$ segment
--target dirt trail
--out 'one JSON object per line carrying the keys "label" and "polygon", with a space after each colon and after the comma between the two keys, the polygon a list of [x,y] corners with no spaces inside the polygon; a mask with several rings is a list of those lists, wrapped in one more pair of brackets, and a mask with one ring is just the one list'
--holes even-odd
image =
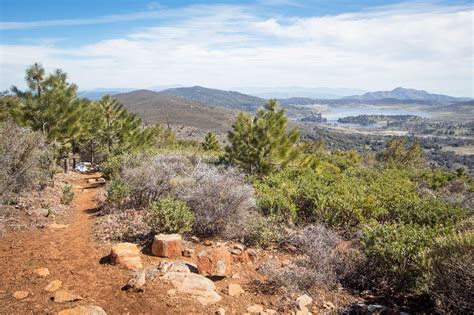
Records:
{"label": "dirt trail", "polygon": [[[156,314],[171,313],[207,312],[195,303],[178,303],[166,295],[167,287],[160,284],[152,286],[142,293],[134,295],[120,290],[130,277],[130,273],[115,266],[100,263],[101,258],[109,254],[110,247],[100,245],[93,240],[90,233],[97,190],[93,185],[87,183],[87,179],[97,177],[97,175],[82,175],[79,180],[72,182],[75,191],[74,214],[70,225],[62,229],[48,229],[10,233],[0,240],[0,314],[56,313],[61,310],[81,305],[94,304],[102,307],[110,314],[124,314],[151,313]],[[50,300],[51,294],[43,290],[50,281],[58,279],[63,282],[62,289],[81,295],[85,300],[60,304]],[[33,271],[44,266],[50,270],[51,275],[45,278],[40,278]],[[22,300],[17,300],[11,295],[18,290],[29,291],[29,296]],[[150,262],[151,257],[146,257],[149,263],[157,263],[158,259]]]}

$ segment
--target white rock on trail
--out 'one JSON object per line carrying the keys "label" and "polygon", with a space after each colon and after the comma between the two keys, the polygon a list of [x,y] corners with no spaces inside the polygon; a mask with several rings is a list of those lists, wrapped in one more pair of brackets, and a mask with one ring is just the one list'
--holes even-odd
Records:
{"label": "white rock on trail", "polygon": [[201,275],[192,273],[167,272],[159,279],[174,286],[179,292],[188,294],[198,300],[201,304],[206,305],[215,303],[220,301],[221,297],[215,290],[215,286],[213,282],[207,278]]}

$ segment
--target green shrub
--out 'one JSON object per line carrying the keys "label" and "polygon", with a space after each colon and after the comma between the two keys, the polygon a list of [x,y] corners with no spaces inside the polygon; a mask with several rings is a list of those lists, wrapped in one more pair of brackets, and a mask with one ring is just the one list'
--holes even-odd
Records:
{"label": "green shrub", "polygon": [[436,235],[441,232],[439,229],[425,227],[413,224],[371,224],[363,229],[362,244],[369,268],[373,272],[372,276],[376,283],[377,288],[385,292],[412,293],[420,293],[426,290],[427,279],[428,275],[425,271],[423,261],[423,253],[428,249]]}
{"label": "green shrub", "polygon": [[149,207],[146,221],[149,226],[156,231],[168,233],[183,233],[191,231],[194,221],[194,215],[185,202],[171,197],[164,197],[158,202],[152,202]]}
{"label": "green shrub", "polygon": [[428,271],[430,274],[430,292],[435,298],[437,302],[436,304],[440,312],[448,314],[453,313],[466,314],[474,309],[474,267],[473,263],[474,259],[474,229],[472,229],[473,219],[470,220],[471,225],[470,229],[451,234],[447,236],[436,239],[428,252]]}
{"label": "green shrub", "polygon": [[279,216],[286,218],[296,219],[298,207],[294,201],[297,191],[297,187],[295,183],[289,179],[287,173],[283,172],[281,174],[267,177],[260,181],[255,181],[254,186],[257,199],[257,205],[264,215]]}
{"label": "green shrub", "polygon": [[439,225],[452,225],[468,216],[467,210],[439,199],[428,197],[421,197],[417,189],[417,184],[406,171],[392,168],[382,170],[357,168],[348,170],[342,173],[322,172],[305,168],[288,170],[266,177],[254,183],[258,206],[264,215],[275,215],[293,219],[297,224],[317,222],[323,223],[327,226],[354,232],[358,230],[361,225],[375,220],[380,223],[413,223],[432,226]]}
{"label": "green shrub", "polygon": [[102,163],[100,168],[104,178],[109,179],[114,179],[119,178],[121,168],[126,158],[126,156],[122,155],[112,155],[107,158],[107,160]]}
{"label": "green shrub", "polygon": [[74,197],[74,193],[72,190],[72,186],[70,185],[66,185],[62,187],[61,203],[67,205],[68,205],[72,202]]}
{"label": "green shrub", "polygon": [[130,194],[130,188],[124,183],[120,180],[113,180],[108,183],[106,187],[107,193],[107,197],[111,202],[121,204]]}

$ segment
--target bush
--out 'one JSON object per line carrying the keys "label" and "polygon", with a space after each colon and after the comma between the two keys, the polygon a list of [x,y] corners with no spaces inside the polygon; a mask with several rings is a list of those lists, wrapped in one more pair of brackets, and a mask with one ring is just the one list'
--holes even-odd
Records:
{"label": "bush", "polygon": [[424,270],[422,253],[429,248],[434,238],[441,233],[440,229],[411,224],[373,224],[364,228],[362,239],[363,249],[367,259],[367,263],[369,267],[373,272],[372,276],[377,284],[377,288],[385,292],[395,292],[404,294],[409,293],[421,293],[427,290],[426,286],[428,274]]}
{"label": "bush", "polygon": [[192,230],[194,219],[194,215],[185,202],[176,199],[171,197],[166,197],[161,199],[158,203],[152,202],[149,207],[146,222],[153,230],[166,233],[185,233]]}
{"label": "bush", "polygon": [[245,183],[243,175],[233,168],[222,168],[206,164],[199,164],[188,179],[184,180],[177,195],[181,199],[186,201],[195,214],[195,223],[193,229],[197,234],[206,235],[217,235],[223,233],[228,223],[232,220],[237,220],[251,209],[255,207],[255,203],[252,186]]}
{"label": "bush", "polygon": [[42,162],[47,163],[45,155],[48,152],[44,137],[38,132],[34,132],[27,128],[21,128],[12,123],[8,122],[0,126],[0,197],[4,202],[13,195],[29,189],[43,182],[48,178],[47,165],[42,165]]}
{"label": "bush", "polygon": [[152,202],[156,202],[164,197],[171,196],[187,202],[195,216],[194,232],[204,235],[216,235],[222,233],[231,218],[237,218],[254,207],[255,202],[251,185],[246,184],[243,175],[233,168],[218,167],[212,164],[215,158],[192,154],[169,153],[155,156],[142,155],[128,161],[122,166],[121,179],[130,189],[130,205],[140,208],[146,208]]}
{"label": "bush", "polygon": [[292,264],[282,268],[271,264],[271,262],[259,270],[269,276],[271,282],[279,286],[287,287],[293,290],[307,290],[315,285],[330,290],[335,289],[342,283],[346,283],[349,278],[353,282],[357,281],[353,279],[361,277],[357,273],[364,260],[360,251],[349,242],[341,240],[338,235],[321,225],[309,225],[303,229],[287,236],[282,240],[281,245],[285,248],[295,251],[299,258]]}
{"label": "bush", "polygon": [[136,207],[146,208],[152,202],[157,202],[163,197],[171,195],[175,197],[180,182],[191,175],[196,165],[200,163],[200,158],[193,155],[189,155],[172,153],[154,156],[144,155],[140,155],[132,159],[126,160],[122,167],[121,176],[122,181],[130,188],[130,194],[131,204]]}
{"label": "bush", "polygon": [[122,204],[125,199],[129,196],[130,192],[130,190],[128,186],[120,180],[113,180],[108,183],[106,187],[107,193],[107,199],[112,202],[116,204]]}
{"label": "bush", "polygon": [[107,158],[107,160],[102,163],[100,169],[102,173],[104,178],[109,179],[115,179],[119,178],[121,170],[122,164],[126,161],[127,157],[128,156],[122,155],[112,155]]}
{"label": "bush", "polygon": [[362,225],[374,220],[381,223],[394,223],[399,222],[433,226],[439,224],[452,225],[466,217],[468,213],[465,209],[439,199],[434,198],[430,195],[423,197],[419,195],[416,182],[410,179],[409,173],[398,169],[389,168],[384,170],[368,169],[351,169],[339,174],[328,172],[320,172],[309,169],[288,170],[267,177],[255,183],[257,202],[262,212],[267,215],[277,215],[292,219],[299,224],[319,222],[331,227],[347,231],[351,235],[358,231]]}
{"label": "bush", "polygon": [[228,239],[234,239],[249,246],[256,246],[266,248],[273,244],[277,243],[283,237],[285,224],[282,222],[281,217],[275,216],[263,216],[255,211],[250,211],[229,220],[224,231],[223,236]]}
{"label": "bush", "polygon": [[474,231],[471,226],[471,229],[436,239],[428,254],[428,270],[431,276],[431,292],[437,301],[438,310],[442,313],[453,313],[466,314],[470,312],[474,309],[474,267],[473,263],[474,259]]}
{"label": "bush", "polygon": [[66,185],[62,187],[61,203],[65,205],[68,205],[72,203],[75,194],[72,190],[72,186],[70,185]]}

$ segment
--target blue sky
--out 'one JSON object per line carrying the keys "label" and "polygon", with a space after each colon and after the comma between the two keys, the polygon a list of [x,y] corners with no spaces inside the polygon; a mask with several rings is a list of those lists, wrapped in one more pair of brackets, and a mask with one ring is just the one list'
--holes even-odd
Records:
{"label": "blue sky", "polygon": [[81,89],[109,87],[130,87],[143,88],[151,86],[180,84],[227,88],[242,86],[319,86],[360,88],[366,90],[391,89],[399,85],[454,95],[474,96],[473,39],[473,1],[402,2],[398,1],[297,0],[223,1],[149,1],[102,0],[62,1],[2,0],[0,10],[0,88],[4,89],[13,84],[22,86],[24,68],[35,61],[42,62],[49,72],[59,67],[69,73],[71,80],[78,83]]}

